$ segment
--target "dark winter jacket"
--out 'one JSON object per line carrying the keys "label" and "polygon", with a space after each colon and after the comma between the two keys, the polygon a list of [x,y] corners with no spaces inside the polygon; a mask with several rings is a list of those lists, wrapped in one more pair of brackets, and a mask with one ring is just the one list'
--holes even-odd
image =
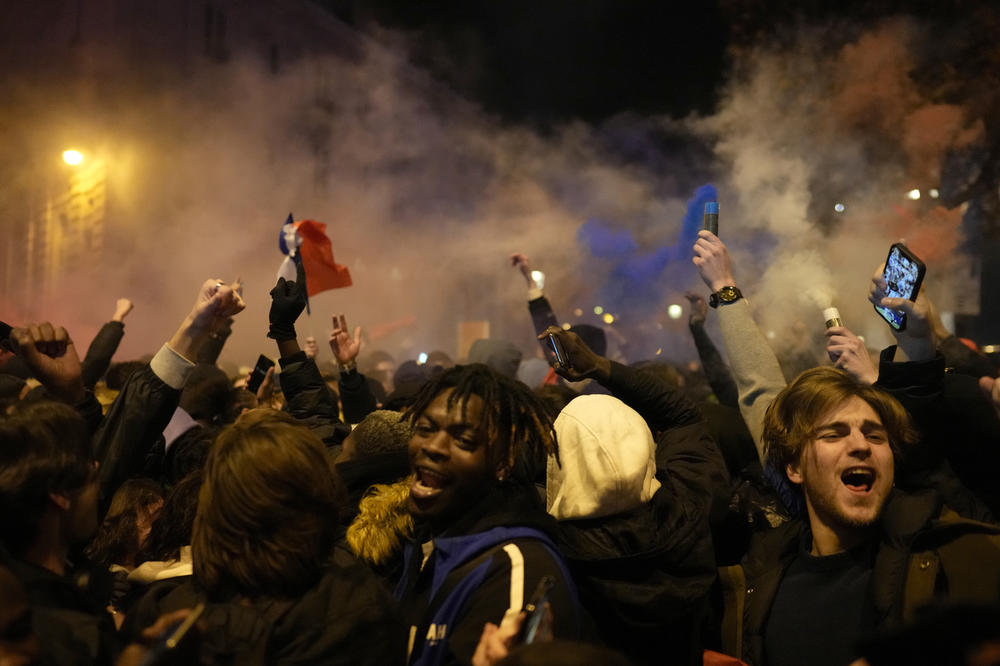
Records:
{"label": "dark winter jacket", "polygon": [[697,350],[703,371],[719,403],[738,410],[738,389],[731,373],[721,354],[709,335],[703,322],[699,324],[689,324],[689,328]]}
{"label": "dark winter jacket", "polygon": [[896,363],[891,361],[896,349],[893,345],[882,352],[879,378],[876,386],[889,392],[904,405],[921,434],[920,445],[905,453],[897,463],[897,485],[907,490],[933,486],[941,493],[947,505],[965,517],[992,522],[1000,515],[1000,493],[995,478],[995,470],[1000,469],[1000,420],[992,406],[979,389],[976,378],[966,375],[945,373],[945,359],[940,354],[931,360]]}
{"label": "dark winter jacket", "polygon": [[338,382],[344,421],[349,424],[359,423],[369,414],[377,409],[378,401],[376,396],[373,392],[368,378],[356,370],[348,372],[341,372]]}
{"label": "dark winter jacket", "polygon": [[[876,628],[893,626],[913,618],[917,609],[935,599],[953,601],[995,603],[1000,599],[1000,526],[965,519],[943,506],[937,493],[929,491],[913,495],[895,491],[888,501],[878,526],[876,553],[867,596],[875,611]],[[756,536],[742,565],[727,568],[723,575],[728,585],[723,631],[724,651],[757,666],[766,663],[763,647],[767,619],[784,575],[798,552],[808,524],[801,520],[796,520]]]}
{"label": "dark winter jacket", "polygon": [[[403,664],[405,652],[405,629],[388,592],[368,569],[339,551],[335,560],[315,586],[299,598],[291,600],[256,599],[248,603],[240,599],[219,603],[208,603],[199,626],[209,628],[201,632],[199,648],[201,663],[261,666],[276,664],[383,665]],[[177,586],[160,599],[144,599],[138,603],[148,622],[162,614],[193,606],[206,600],[194,581]]]}
{"label": "dark winter jacket", "polygon": [[729,497],[729,477],[723,457],[706,429],[705,423],[698,409],[683,393],[652,374],[611,361],[610,378],[603,384],[612,394],[640,414],[654,433],[661,433],[657,440],[656,455],[657,477],[662,484],[673,486],[673,494],[689,503],[688,511],[705,511],[710,515],[724,513]]}
{"label": "dark winter jacket", "polygon": [[716,574],[709,520],[713,503],[724,502],[728,491],[728,475],[721,454],[709,436],[698,409],[680,391],[648,373],[612,362],[611,377],[605,387],[645,418],[651,429],[661,433],[656,446],[657,479],[661,485],[647,504],[614,516],[560,521],[559,546],[570,564],[584,606],[591,615],[602,641],[628,655],[636,664],[700,664],[701,646],[698,630],[705,613],[707,596]]}
{"label": "dark winter jacket", "polygon": [[286,401],[284,409],[297,419],[306,425],[323,440],[328,447],[339,447],[350,432],[350,427],[341,421],[336,397],[323,379],[313,359],[308,358],[305,353],[301,351],[280,360],[281,369],[280,382]]}
{"label": "dark winter jacket", "polygon": [[82,380],[86,388],[93,389],[98,380],[104,375],[110,365],[111,360],[124,335],[124,323],[116,321],[110,321],[104,324],[92,341],[81,364]]}
{"label": "dark winter jacket", "polygon": [[486,622],[499,625],[506,612],[519,613],[542,577],[550,574],[557,581],[549,596],[556,638],[577,639],[580,634],[580,618],[574,590],[564,563],[548,539],[553,527],[551,519],[544,513],[535,488],[508,483],[497,486],[463,516],[462,523],[433,539],[433,550],[423,567],[423,544],[431,539],[418,529],[418,538],[405,546],[403,575],[395,591],[410,628],[410,664],[469,664]]}
{"label": "dark winter jacket", "polygon": [[180,390],[173,388],[157,375],[148,364],[130,375],[115,401],[110,407],[93,440],[94,456],[100,463],[99,473],[101,506],[100,514],[103,515],[114,493],[123,482],[135,476],[147,466],[147,459],[162,440],[162,433],[172,417],[178,405]]}
{"label": "dark winter jacket", "polygon": [[347,507],[341,517],[341,524],[350,524],[358,514],[359,503],[368,489],[375,484],[391,484],[409,475],[410,471],[408,454],[405,450],[378,454],[337,463],[336,468],[346,488],[348,495]]}
{"label": "dark winter jacket", "polygon": [[0,554],[0,563],[7,567],[26,589],[33,616],[33,626],[47,655],[54,663],[71,665],[78,664],[110,664],[123,647],[111,617],[103,608],[102,601],[110,597],[112,579],[108,573],[96,570],[81,570],[61,576],[38,566]]}

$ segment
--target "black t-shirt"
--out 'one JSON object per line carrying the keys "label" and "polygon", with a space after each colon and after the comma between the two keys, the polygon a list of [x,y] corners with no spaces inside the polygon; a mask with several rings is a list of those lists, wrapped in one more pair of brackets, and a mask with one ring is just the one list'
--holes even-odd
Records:
{"label": "black t-shirt", "polygon": [[808,663],[813,666],[845,666],[856,659],[855,646],[858,638],[874,627],[874,610],[867,592],[873,563],[873,548],[868,544],[832,556],[818,557],[809,554],[809,540],[806,539],[781,582],[765,628],[765,661],[768,666],[797,666]]}

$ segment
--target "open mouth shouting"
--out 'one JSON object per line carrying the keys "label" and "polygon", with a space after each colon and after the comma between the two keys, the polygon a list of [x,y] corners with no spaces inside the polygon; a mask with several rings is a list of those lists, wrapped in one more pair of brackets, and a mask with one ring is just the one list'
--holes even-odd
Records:
{"label": "open mouth shouting", "polygon": [[451,478],[447,475],[424,466],[417,466],[415,469],[413,479],[410,487],[411,497],[418,501],[423,500],[431,500],[437,496],[450,485]]}
{"label": "open mouth shouting", "polygon": [[869,493],[875,485],[877,474],[874,468],[863,466],[855,466],[847,469],[841,474],[841,480],[848,490],[855,494],[864,495]]}

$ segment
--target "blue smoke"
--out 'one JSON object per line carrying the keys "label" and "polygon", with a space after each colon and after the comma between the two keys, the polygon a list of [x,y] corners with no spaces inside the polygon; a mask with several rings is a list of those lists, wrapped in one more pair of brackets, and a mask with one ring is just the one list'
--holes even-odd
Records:
{"label": "blue smoke", "polygon": [[716,189],[709,183],[698,188],[687,204],[687,211],[681,222],[677,241],[671,245],[661,247],[651,252],[642,252],[630,231],[612,229],[606,222],[592,218],[583,223],[577,233],[577,242],[595,258],[607,261],[611,264],[604,283],[598,286],[597,293],[601,301],[616,311],[635,311],[657,306],[663,298],[664,286],[661,279],[668,266],[690,261],[693,244],[702,225],[704,204],[709,201],[717,201]]}

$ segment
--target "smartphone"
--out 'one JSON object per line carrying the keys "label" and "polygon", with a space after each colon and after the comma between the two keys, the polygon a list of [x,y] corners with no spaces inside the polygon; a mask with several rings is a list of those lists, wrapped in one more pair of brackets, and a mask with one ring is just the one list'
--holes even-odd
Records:
{"label": "smartphone", "polygon": [[526,645],[532,643],[535,639],[540,624],[545,614],[549,593],[554,586],[556,580],[550,575],[542,578],[539,582],[532,596],[523,609],[527,613],[521,631],[521,643]]}
{"label": "smartphone", "polygon": [[719,206],[718,202],[707,202],[704,207],[703,224],[703,229],[709,231],[718,237],[718,226]]}
{"label": "smartphone", "polygon": [[263,355],[260,355],[245,388],[252,393],[256,394],[265,378],[269,369],[275,365],[275,362]]}
{"label": "smartphone", "polygon": [[554,356],[555,362],[553,363],[553,367],[557,368],[569,365],[568,364],[568,358],[564,349],[558,337],[554,334],[548,334],[548,344]]}
{"label": "smartphone", "polygon": [[192,628],[205,610],[205,603],[198,603],[182,621],[175,624],[166,630],[157,642],[145,656],[140,665],[144,666],[160,666],[176,660],[171,658],[175,654]]}
{"label": "smartphone", "polygon": [[[891,297],[905,298],[911,301],[915,301],[924,277],[926,270],[925,264],[900,242],[892,245],[886,260],[883,278],[886,284],[886,296]],[[889,324],[895,330],[900,331],[905,329],[906,323],[906,313],[889,309],[878,305],[874,305],[875,309]]]}

